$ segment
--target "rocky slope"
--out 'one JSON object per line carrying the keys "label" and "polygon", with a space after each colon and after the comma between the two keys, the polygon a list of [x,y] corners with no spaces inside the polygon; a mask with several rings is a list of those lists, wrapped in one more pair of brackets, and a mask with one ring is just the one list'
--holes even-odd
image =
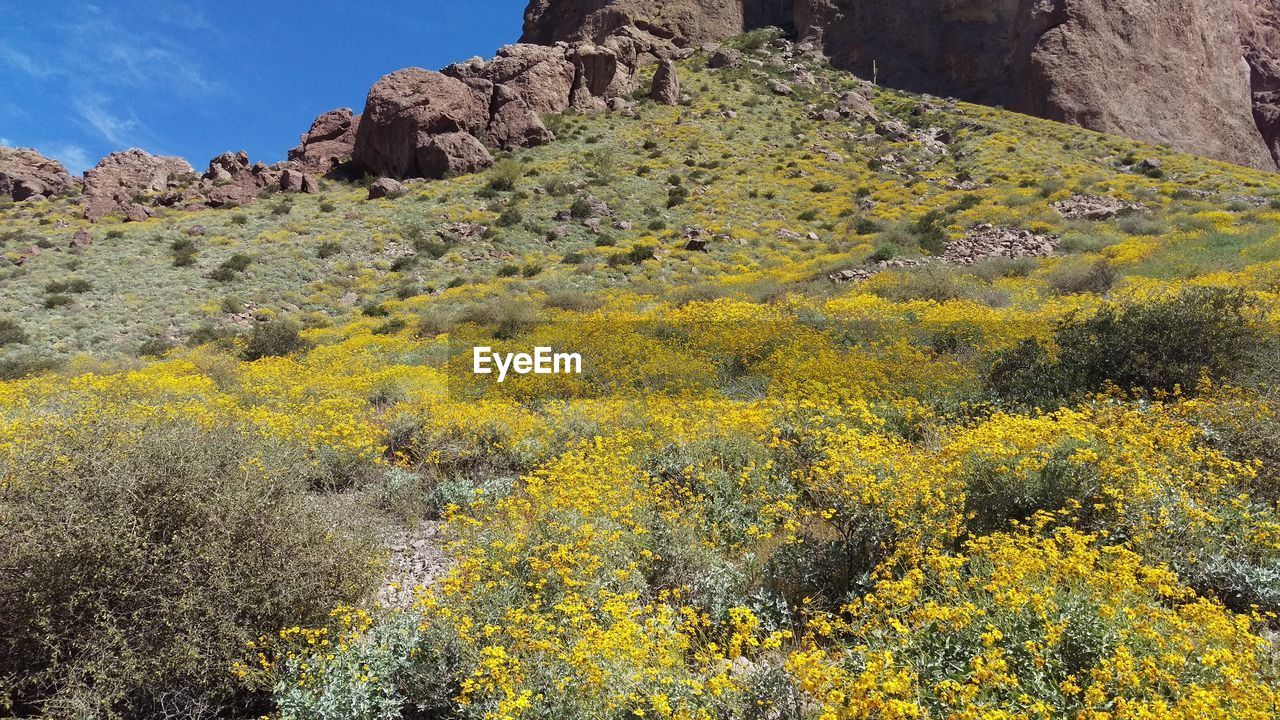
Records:
{"label": "rocky slope", "polygon": [[1276,170],[1280,150],[1280,4],[1273,0],[1151,0],[1123,3],[1100,0],[769,0],[678,0],[656,3],[633,0],[532,0],[526,14],[525,41],[602,40],[621,27],[634,26],[681,45],[696,45],[767,25],[789,26],[827,53],[837,65],[902,89],[960,97],[1124,135],[1254,167]]}

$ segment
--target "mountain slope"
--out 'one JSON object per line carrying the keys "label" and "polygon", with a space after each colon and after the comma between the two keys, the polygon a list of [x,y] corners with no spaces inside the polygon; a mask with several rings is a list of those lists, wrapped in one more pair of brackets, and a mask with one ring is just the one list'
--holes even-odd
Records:
{"label": "mountain slope", "polygon": [[[589,718],[1124,717],[1202,716],[1269,719],[1280,700],[1276,612],[1280,612],[1280,400],[1274,382],[1280,323],[1280,189],[1277,176],[1001,110],[876,88],[765,31],[667,65],[674,106],[646,98],[655,66],[640,69],[637,93],[617,110],[549,115],[552,143],[500,153],[491,169],[440,180],[319,181],[314,193],[269,193],[242,209],[158,209],[146,220],[87,222],[74,194],[0,207],[0,373],[0,410],[0,707],[16,717],[241,718]],[[514,354],[544,347],[583,355],[583,372],[495,379],[472,372],[475,348]]]}
{"label": "mountain slope", "polygon": [[1272,171],[1280,160],[1271,93],[1279,48],[1275,41],[1275,0],[1165,0],[1137,3],[1086,1],[996,0],[956,3],[933,0],[816,0],[749,2],[710,2],[690,0],[667,2],[533,0],[526,14],[526,40],[545,43],[569,39],[602,39],[621,26],[634,24],[691,46],[767,25],[794,27],[802,40],[816,44],[840,66],[895,87],[997,105]]}

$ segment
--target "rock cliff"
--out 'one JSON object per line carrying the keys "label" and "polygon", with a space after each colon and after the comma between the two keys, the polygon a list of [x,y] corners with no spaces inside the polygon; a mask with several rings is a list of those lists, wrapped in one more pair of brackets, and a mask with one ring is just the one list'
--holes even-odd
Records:
{"label": "rock cliff", "polygon": [[545,44],[560,41],[602,41],[618,29],[633,26],[679,45],[697,45],[768,25],[794,28],[800,39],[820,46],[836,65],[901,89],[958,97],[1124,135],[1254,167],[1276,170],[1280,157],[1280,0],[836,0],[532,0],[526,12],[525,41]]}

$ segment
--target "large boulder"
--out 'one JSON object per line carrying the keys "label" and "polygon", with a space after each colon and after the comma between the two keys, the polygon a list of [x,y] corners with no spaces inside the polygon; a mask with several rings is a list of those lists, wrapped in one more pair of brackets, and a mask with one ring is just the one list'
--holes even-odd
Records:
{"label": "large boulder", "polygon": [[675,105],[679,103],[681,98],[681,89],[675,64],[669,60],[663,60],[659,65],[654,76],[650,96],[656,102],[668,105]]}
{"label": "large boulder", "polygon": [[995,105],[1250,166],[1275,170],[1280,159],[1280,103],[1280,4],[1273,0],[964,0],[672,0],[658,4],[645,0],[531,0],[526,12],[524,42],[547,43],[585,41],[607,45],[609,37],[634,34],[637,27],[678,47],[694,47],[768,25],[796,27],[802,43],[826,53],[835,65],[893,87]]}
{"label": "large boulder", "polygon": [[479,58],[450,66],[444,70],[444,74],[466,81],[482,80],[497,85],[503,85],[520,95],[535,114],[542,116],[563,111],[569,107],[577,72],[565,46],[549,47],[526,44],[504,46],[493,59],[487,61]]}
{"label": "large boulder", "polygon": [[316,118],[308,131],[301,136],[301,144],[288,152],[288,160],[304,172],[316,174],[330,174],[353,155],[356,138],[361,117],[345,107],[324,113]]}
{"label": "large boulder", "polygon": [[491,106],[491,117],[488,127],[488,139],[503,149],[532,147],[544,144],[554,139],[553,135],[547,128],[537,113],[533,111],[519,92],[505,85],[495,85],[493,91]]}
{"label": "large boulder", "polygon": [[[356,136],[353,158],[359,167],[370,174],[397,178],[439,176],[441,149],[445,145],[452,151],[468,153],[469,160],[475,160],[474,146],[485,148],[472,136],[473,146],[453,136],[442,144],[434,142],[436,137],[464,135],[485,131],[489,123],[489,98],[458,78],[418,68],[408,68],[381,78],[370,91]],[[458,160],[457,165],[469,164]]]}
{"label": "large boulder", "polygon": [[34,150],[29,149],[0,147],[0,195],[18,201],[46,198],[65,193],[71,189],[72,181],[65,168],[57,161],[44,157]]}
{"label": "large boulder", "polygon": [[628,26],[642,27],[654,35],[671,39],[680,46],[693,47],[708,41],[730,38],[749,28],[790,25],[792,20],[791,3],[780,0],[669,0],[659,3],[647,0],[531,0],[525,14],[523,42],[550,44],[559,41],[602,41],[619,29]]}
{"label": "large boulder", "polygon": [[434,179],[440,179],[449,176],[473,173],[489,167],[493,164],[494,159],[482,143],[471,134],[463,132],[433,134],[416,150],[416,160],[421,176]]}
{"label": "large boulder", "polygon": [[86,218],[95,222],[109,215],[116,214],[126,215],[130,219],[142,219],[147,214],[139,203],[149,195],[173,191],[196,180],[196,173],[183,158],[156,156],[136,148],[108,155],[85,174],[82,202]]}

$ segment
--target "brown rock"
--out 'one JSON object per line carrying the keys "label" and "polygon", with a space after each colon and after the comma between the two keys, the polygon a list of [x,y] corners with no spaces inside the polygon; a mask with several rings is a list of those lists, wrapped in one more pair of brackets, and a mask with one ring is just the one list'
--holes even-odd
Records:
{"label": "brown rock", "polygon": [[494,161],[491,155],[481,142],[466,132],[456,132],[430,136],[425,144],[417,149],[416,161],[422,175],[429,178],[438,179],[453,175],[473,173],[491,166]]}
{"label": "brown rock", "polygon": [[294,167],[287,167],[280,173],[280,189],[285,192],[299,193],[310,192],[316,192],[318,186],[315,178],[308,175],[298,168]]}
{"label": "brown rock", "polygon": [[116,213],[125,214],[132,220],[151,216],[149,212],[134,200],[153,193],[160,193],[195,181],[195,172],[184,159],[173,157],[158,157],[136,148],[124,152],[114,153],[101,160],[96,166],[85,173],[84,192],[81,202],[88,220],[97,221],[108,215]]}
{"label": "brown rock", "polygon": [[67,192],[72,188],[71,178],[61,163],[43,156],[34,150],[28,149],[0,147],[0,196],[5,196],[19,202],[31,199],[47,198]]}
{"label": "brown rock", "polygon": [[737,68],[741,66],[743,61],[743,56],[740,51],[730,48],[721,47],[712,52],[708,59],[708,66],[713,69],[733,68]]}
{"label": "brown rock", "polygon": [[650,96],[654,100],[659,103],[669,105],[675,105],[679,103],[681,98],[681,89],[675,64],[669,60],[662,60],[654,75]]}
{"label": "brown rock", "polygon": [[671,39],[681,47],[697,47],[705,42],[729,38],[750,28],[791,25],[792,20],[791,3],[777,0],[669,0],[659,3],[648,0],[532,0],[525,14],[524,42],[548,44],[558,41],[589,40],[600,42],[619,29],[628,26],[639,26],[658,36]]}
{"label": "brown rock", "polygon": [[565,47],[546,47],[528,44],[515,44],[502,48],[496,57],[488,61],[478,58],[446,68],[443,72],[449,76],[469,81],[484,80],[496,85],[504,85],[519,94],[534,113],[541,117],[568,109],[577,76],[577,70]]}
{"label": "brown rock", "polygon": [[369,188],[368,195],[369,199],[374,199],[393,198],[402,195],[404,191],[404,186],[399,182],[390,178],[380,178],[371,184]]}
{"label": "brown rock", "polygon": [[69,244],[69,248],[82,249],[91,246],[93,242],[92,235],[86,230],[82,229],[75,232],[72,239]]}
{"label": "brown rock", "polygon": [[[383,77],[370,91],[357,134],[353,158],[365,172],[390,177],[440,177],[442,160],[449,160],[466,146],[470,151],[468,158],[476,159],[475,147],[488,156],[478,141],[471,136],[472,146],[456,136],[484,130],[489,122],[489,98],[478,95],[474,89],[457,78],[417,68],[408,68]],[[444,165],[467,165],[463,162],[445,162]],[[451,137],[442,144],[436,140],[442,136]]]}
{"label": "brown rock", "polygon": [[495,85],[493,91],[492,106],[492,115],[488,127],[488,138],[503,149],[530,147],[546,144],[554,139],[554,135],[548,130],[540,117],[532,110],[519,92],[505,85]]}
{"label": "brown rock", "polygon": [[324,113],[314,120],[309,131],[301,136],[301,144],[289,152],[288,159],[305,172],[319,174],[331,173],[352,156],[361,117],[348,108],[342,108]]}

